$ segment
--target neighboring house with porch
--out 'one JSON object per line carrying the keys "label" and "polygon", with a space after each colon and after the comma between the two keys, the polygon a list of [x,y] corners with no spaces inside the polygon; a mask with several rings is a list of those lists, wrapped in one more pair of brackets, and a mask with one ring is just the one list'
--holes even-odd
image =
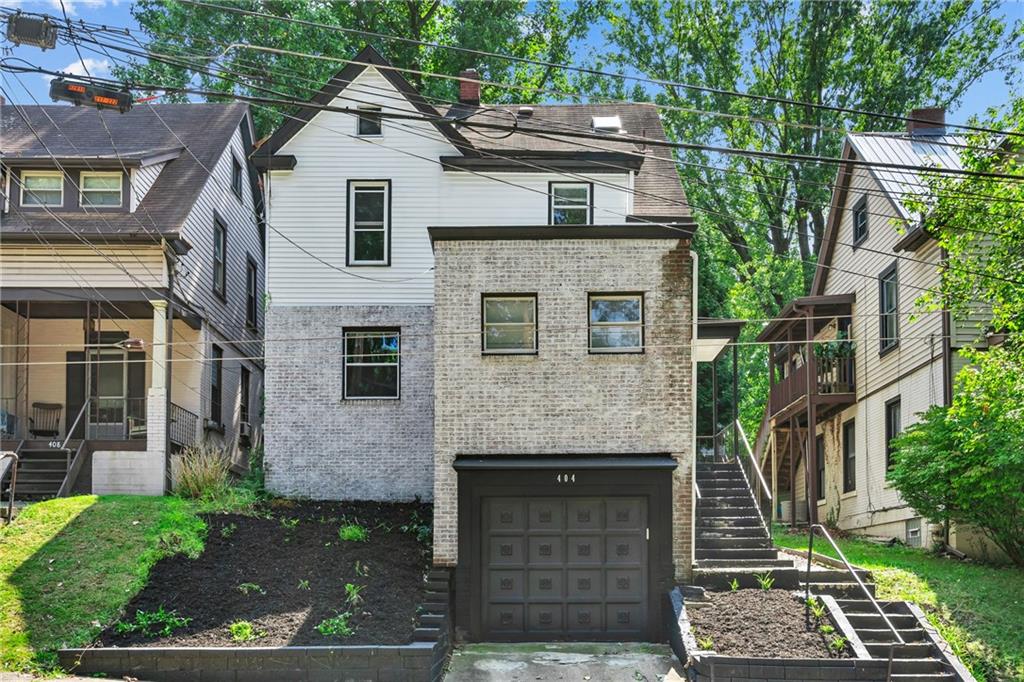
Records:
{"label": "neighboring house with porch", "polygon": [[[695,257],[688,248],[695,226],[669,152],[611,140],[584,145],[553,134],[547,140],[518,132],[499,139],[456,122],[481,110],[476,72],[461,73],[459,103],[435,109],[372,48],[366,48],[254,154],[269,193],[267,350],[266,485],[277,494],[339,499],[432,500],[434,504],[434,563],[454,571],[456,628],[472,639],[646,639],[660,636],[663,587],[691,574],[693,524]],[[485,119],[599,133],[621,131],[664,139],[656,107],[641,104],[500,106]],[[709,328],[700,353],[715,358],[725,343]],[[318,105],[359,109],[357,113],[323,110]]]}
{"label": "neighboring house with porch", "polygon": [[[926,311],[914,303],[926,290],[938,291],[944,255],[940,246],[922,227],[920,216],[907,207],[908,200],[927,192],[927,181],[913,171],[849,163],[841,164],[810,294],[791,301],[758,338],[771,343],[770,392],[758,454],[777,491],[776,516],[786,523],[804,523],[810,518],[856,533],[897,539],[913,546],[926,546],[942,538],[942,531],[921,518],[886,481],[893,438],[933,405],[950,403],[955,373],[965,365],[959,350],[984,343],[985,313],[979,310],[967,319],[952,319],[946,311]],[[841,159],[881,164],[934,165],[955,169],[961,167],[957,146],[967,143],[965,137],[946,133],[942,109],[911,111],[910,118],[931,121],[910,123],[906,132],[848,134]],[[955,531],[949,542],[960,550],[977,553],[982,549],[976,534]]]}
{"label": "neighboring house with porch", "polygon": [[258,178],[248,158],[254,139],[249,107],[239,104],[142,105],[124,114],[72,106],[28,106],[2,105],[2,211],[0,215],[0,345],[0,421],[4,450],[20,450],[18,497],[41,497],[72,492],[162,494],[167,488],[171,454],[204,438],[224,446],[239,465],[245,462],[243,448],[258,435],[262,385],[263,229]]}

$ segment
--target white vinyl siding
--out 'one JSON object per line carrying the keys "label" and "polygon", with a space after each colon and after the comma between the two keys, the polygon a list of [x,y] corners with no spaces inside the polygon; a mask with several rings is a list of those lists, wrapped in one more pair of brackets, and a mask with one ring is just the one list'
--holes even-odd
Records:
{"label": "white vinyl siding", "polygon": [[129,210],[134,213],[140,204],[144,199],[166,165],[166,161],[146,166],[131,169],[130,179],[131,181]]}
{"label": "white vinyl siding", "polygon": [[[495,173],[443,172],[438,162],[440,157],[460,154],[431,124],[415,121],[387,121],[383,138],[361,138],[356,135],[356,115],[322,111],[278,151],[298,158],[295,170],[271,172],[268,180],[271,202],[267,240],[270,305],[430,305],[433,301],[433,256],[426,228],[430,226],[548,225],[549,182],[574,180],[558,174],[531,171]],[[383,269],[351,268],[357,276],[348,273],[346,219],[349,212],[346,181],[358,178],[391,180],[389,267]],[[622,224],[630,210],[628,172],[612,172],[582,176],[579,182],[593,182],[594,224]],[[399,107],[418,114],[378,71],[370,67],[354,80],[349,99],[345,91],[330,104],[343,107],[379,106],[390,112]]]}

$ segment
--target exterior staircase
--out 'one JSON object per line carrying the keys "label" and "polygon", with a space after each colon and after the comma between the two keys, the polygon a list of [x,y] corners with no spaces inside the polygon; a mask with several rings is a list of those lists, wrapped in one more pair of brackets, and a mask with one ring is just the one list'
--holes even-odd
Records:
{"label": "exterior staircase", "polygon": [[797,573],[792,560],[779,558],[755,503],[744,474],[736,459],[726,461],[698,463],[696,475],[700,496],[697,500],[694,583],[710,589],[727,589],[733,579],[743,588],[758,586],[756,575],[770,572],[775,581],[774,587],[796,587]]}
{"label": "exterior staircase", "polygon": [[[51,447],[44,441],[26,441],[18,451],[18,463],[15,495],[17,502],[26,501],[35,501],[52,498],[57,496],[68,473],[68,458],[65,450]],[[10,475],[0,481],[0,500],[6,502],[10,493]]]}

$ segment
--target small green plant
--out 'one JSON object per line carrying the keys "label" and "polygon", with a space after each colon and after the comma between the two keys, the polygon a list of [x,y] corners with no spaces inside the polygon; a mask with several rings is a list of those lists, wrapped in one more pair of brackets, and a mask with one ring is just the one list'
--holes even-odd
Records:
{"label": "small green plant", "polygon": [[247,582],[238,585],[237,588],[242,594],[247,596],[252,593],[266,594],[265,590],[259,585],[251,582]]}
{"label": "small green plant", "polygon": [[137,609],[134,620],[128,621],[119,621],[115,626],[115,632],[122,634],[138,632],[151,637],[161,636],[166,637],[171,635],[175,630],[186,626],[193,619],[185,617],[178,616],[175,610],[167,611],[162,605],[155,611],[149,612]]}
{"label": "small green plant", "polygon": [[755,578],[762,590],[769,591],[776,580],[772,577],[771,572],[766,572],[763,574],[755,574]]}
{"label": "small green plant", "polygon": [[357,523],[348,523],[341,526],[339,530],[339,536],[342,541],[351,542],[366,542],[369,538],[369,532],[367,528]]}
{"label": "small green plant", "polygon": [[344,612],[323,621],[314,627],[322,635],[326,637],[337,636],[347,637],[354,634],[355,628],[351,626],[350,621],[352,614],[348,612]]}
{"label": "small green plant", "polygon": [[293,529],[297,526],[299,522],[299,518],[281,518],[280,522],[283,527],[288,530]]}
{"label": "small green plant", "polygon": [[733,591],[737,591],[739,588],[739,584],[738,579],[734,578],[730,581],[729,585],[732,592]]}
{"label": "small green plant", "polygon": [[409,522],[400,526],[400,530],[404,533],[409,533],[415,535],[418,541],[423,544],[430,544],[432,537],[432,525],[430,520],[423,518],[416,509],[411,514]]}
{"label": "small green plant", "polygon": [[826,636],[833,634],[835,632],[835,628],[829,624],[824,624],[819,627],[819,631]]}
{"label": "small green plant", "polygon": [[237,524],[231,523],[220,528],[220,535],[224,538],[229,538],[234,534],[237,529]]}
{"label": "small green plant", "polygon": [[251,622],[242,620],[231,623],[228,627],[229,632],[233,641],[238,642],[245,642],[252,641],[264,636],[267,633],[257,630]]}
{"label": "small green plant", "polygon": [[306,590],[306,591],[310,590],[310,584],[308,579],[300,579],[297,588],[301,590]]}
{"label": "small green plant", "polygon": [[366,586],[358,586],[352,583],[345,584],[346,602],[353,607],[357,607],[362,604],[364,600],[361,593]]}
{"label": "small green plant", "polygon": [[354,567],[355,572],[358,576],[363,577],[368,577],[370,572],[368,565],[358,560],[356,560]]}
{"label": "small green plant", "polygon": [[845,649],[847,642],[845,637],[838,635],[834,635],[829,641],[828,645],[830,650],[836,654],[840,653]]}
{"label": "small green plant", "polygon": [[701,650],[713,650],[714,646],[713,640],[710,636],[706,637],[698,638],[697,641],[698,645]]}
{"label": "small green plant", "polygon": [[820,620],[825,617],[827,610],[824,604],[820,602],[815,598],[811,597],[808,601],[811,613],[816,620]]}

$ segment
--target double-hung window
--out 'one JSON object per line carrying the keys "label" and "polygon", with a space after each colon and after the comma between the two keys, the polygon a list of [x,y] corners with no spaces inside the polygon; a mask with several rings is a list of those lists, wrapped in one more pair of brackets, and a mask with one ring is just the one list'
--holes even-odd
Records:
{"label": "double-hung window", "polygon": [[215,217],[213,229],[213,292],[222,299],[226,298],[226,229],[223,223]]}
{"label": "double-hung window", "polygon": [[535,294],[509,294],[507,295],[484,295],[482,302],[482,352],[486,354],[533,354],[537,352],[537,300]]}
{"label": "double-hung window", "polygon": [[344,361],[344,399],[399,399],[400,363],[400,332],[396,329],[346,329],[344,333],[345,350]]}
{"label": "double-hung window", "polygon": [[80,203],[81,207],[116,208],[122,206],[122,174],[118,172],[82,172],[80,179]]}
{"label": "double-hung window", "polygon": [[231,187],[233,193],[240,199],[242,198],[243,182],[243,169],[241,163],[232,155],[232,164]]}
{"label": "double-hung window", "polygon": [[239,370],[240,397],[239,410],[239,421],[249,423],[250,421],[250,385],[251,375],[249,370],[242,365]]}
{"label": "double-hung window", "polygon": [[213,345],[211,356],[212,364],[210,378],[210,420],[214,423],[218,425],[222,423],[222,401],[223,379],[223,351],[219,346]]}
{"label": "double-hung window", "polygon": [[347,265],[388,265],[390,253],[390,181],[385,180],[348,181],[348,212]]}
{"label": "double-hung window", "polygon": [[643,325],[643,293],[603,293],[589,295],[589,350],[593,353],[639,353],[643,351],[644,340]]}
{"label": "double-hung window", "polygon": [[21,175],[21,205],[28,207],[61,207],[63,203],[63,174],[59,171],[24,171]]}
{"label": "double-hung window", "polygon": [[576,183],[550,182],[549,187],[549,222],[553,225],[586,225],[592,223],[592,185],[588,183]]}
{"label": "double-hung window", "polygon": [[357,116],[357,135],[364,137],[376,137],[382,135],[381,111],[381,107],[360,107]]}
{"label": "double-hung window", "polygon": [[897,346],[899,342],[898,295],[898,275],[897,266],[895,262],[879,275],[879,321],[880,353],[883,353]]}
{"label": "double-hung window", "polygon": [[893,463],[892,456],[893,451],[892,444],[893,439],[902,431],[901,416],[901,398],[898,396],[885,403],[885,447],[886,467],[887,471]]}
{"label": "double-hung window", "polygon": [[818,435],[815,442],[816,462],[817,499],[820,501],[825,499],[825,447],[824,436]]}
{"label": "double-hung window", "polygon": [[854,247],[862,242],[868,235],[868,209],[866,197],[862,197],[855,205],[852,212],[853,241]]}
{"label": "double-hung window", "polygon": [[247,261],[246,282],[246,325],[254,330],[257,326],[258,310],[258,272],[256,263],[250,256]]}
{"label": "double-hung window", "polygon": [[842,467],[843,479],[843,492],[846,493],[856,490],[856,470],[855,421],[851,419],[842,425],[842,437],[843,463]]}

